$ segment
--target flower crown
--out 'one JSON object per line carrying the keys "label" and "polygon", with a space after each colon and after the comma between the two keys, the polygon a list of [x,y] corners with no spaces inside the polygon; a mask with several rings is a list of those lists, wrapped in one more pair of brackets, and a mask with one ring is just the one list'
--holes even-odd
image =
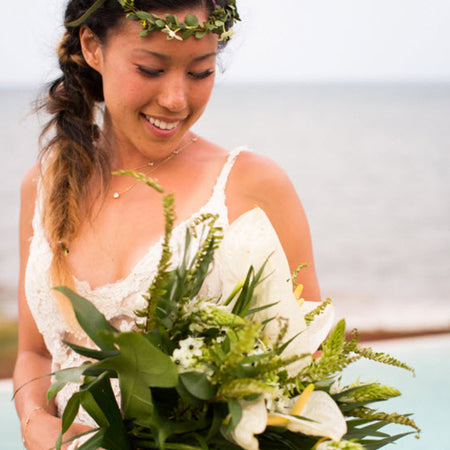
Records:
{"label": "flower crown", "polygon": [[[154,31],[160,31],[167,34],[168,39],[184,40],[192,36],[198,39],[202,38],[209,31],[215,34],[219,35],[219,41],[228,41],[233,34],[232,28],[226,29],[228,24],[233,24],[240,19],[236,4],[236,0],[227,0],[227,4],[223,7],[218,5],[215,0],[212,0],[215,7],[207,21],[201,24],[197,16],[190,14],[186,15],[185,22],[180,22],[176,15],[166,14],[164,19],[163,17],[137,9],[134,4],[134,0],[117,0],[124,9],[127,18],[138,20],[142,26],[142,30],[140,34],[143,37]],[[79,26],[87,20],[97,9],[101,7],[106,0],[97,0],[79,19],[65,24],[66,27],[75,27]]]}

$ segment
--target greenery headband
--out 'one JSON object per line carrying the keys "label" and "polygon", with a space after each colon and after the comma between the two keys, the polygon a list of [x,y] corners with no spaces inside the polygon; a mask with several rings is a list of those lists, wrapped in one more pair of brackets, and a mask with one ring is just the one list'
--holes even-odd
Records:
{"label": "greenery headband", "polygon": [[[202,38],[209,31],[215,34],[219,35],[219,41],[228,41],[233,34],[232,28],[226,30],[226,23],[234,23],[240,20],[236,5],[236,0],[227,0],[226,6],[222,7],[218,5],[215,0],[212,0],[215,7],[207,21],[200,24],[199,20],[195,15],[189,14],[185,17],[185,22],[180,23],[178,17],[167,13],[164,18],[158,16],[144,11],[138,10],[134,5],[134,0],[117,0],[123,8],[127,18],[139,20],[142,27],[142,31],[139,36],[145,37],[149,32],[160,31],[167,34],[167,39],[173,39],[184,40],[192,36],[198,39]],[[93,4],[79,19],[65,24],[66,27],[77,27],[84,23],[97,9],[101,7],[106,0],[96,0]]]}

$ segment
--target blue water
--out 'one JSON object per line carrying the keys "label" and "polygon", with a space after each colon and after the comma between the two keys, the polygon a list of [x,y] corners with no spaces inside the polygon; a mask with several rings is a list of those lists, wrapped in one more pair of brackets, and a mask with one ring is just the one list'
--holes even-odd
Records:
{"label": "blue water", "polygon": [[[448,358],[450,354],[450,335],[442,337],[438,337],[402,340],[386,343],[382,342],[373,347],[375,350],[387,352],[414,367],[416,371],[416,377],[403,370],[366,361],[356,363],[346,371],[345,381],[356,380],[357,376],[363,381],[378,381],[399,388],[403,395],[386,403],[379,402],[379,409],[391,412],[408,413],[413,411],[416,423],[422,430],[421,438],[417,441],[412,434],[395,443],[384,448],[395,450],[450,450],[450,440],[448,435],[450,394],[448,387],[448,375],[450,371],[450,362]],[[11,398],[11,392],[0,391],[0,434],[2,441],[0,446],[1,450],[18,450],[22,448],[19,430],[19,424]],[[392,434],[406,432],[408,427],[396,426],[389,429]]]}
{"label": "blue water", "polygon": [[[450,371],[450,335],[443,337],[421,338],[395,341],[388,343],[381,342],[372,348],[378,351],[383,351],[396,357],[414,368],[416,372],[415,378],[411,373],[404,370],[368,361],[360,361],[347,369],[345,380],[355,381],[359,375],[361,381],[378,381],[384,384],[397,387],[402,392],[402,396],[385,402],[380,402],[373,406],[384,412],[413,413],[413,419],[422,431],[420,440],[414,438],[415,433],[400,440],[394,445],[384,447],[399,450],[450,450],[450,440],[448,431],[450,415],[449,411],[450,399],[450,390],[448,386],[448,375]],[[397,434],[409,431],[408,427],[396,425],[386,429],[392,434]]]}

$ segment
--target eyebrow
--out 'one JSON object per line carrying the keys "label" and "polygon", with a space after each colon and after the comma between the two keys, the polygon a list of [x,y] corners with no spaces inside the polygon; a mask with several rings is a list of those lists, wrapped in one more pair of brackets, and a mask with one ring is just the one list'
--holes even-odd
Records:
{"label": "eyebrow", "polygon": [[[137,49],[138,52],[141,52],[151,54],[151,55],[163,60],[168,60],[172,59],[170,55],[163,54],[149,50],[145,49]],[[207,54],[196,57],[192,60],[197,61],[201,61],[217,55],[217,52],[212,52]]]}

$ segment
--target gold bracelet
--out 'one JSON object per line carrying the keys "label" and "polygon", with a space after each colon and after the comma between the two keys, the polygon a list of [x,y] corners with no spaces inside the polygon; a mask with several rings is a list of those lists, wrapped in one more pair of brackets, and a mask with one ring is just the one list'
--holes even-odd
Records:
{"label": "gold bracelet", "polygon": [[24,435],[25,435],[26,429],[28,425],[30,422],[32,416],[36,411],[43,410],[43,408],[39,406],[37,406],[30,411],[24,422],[24,426],[23,431],[22,441],[24,445],[24,447],[26,443]]}

